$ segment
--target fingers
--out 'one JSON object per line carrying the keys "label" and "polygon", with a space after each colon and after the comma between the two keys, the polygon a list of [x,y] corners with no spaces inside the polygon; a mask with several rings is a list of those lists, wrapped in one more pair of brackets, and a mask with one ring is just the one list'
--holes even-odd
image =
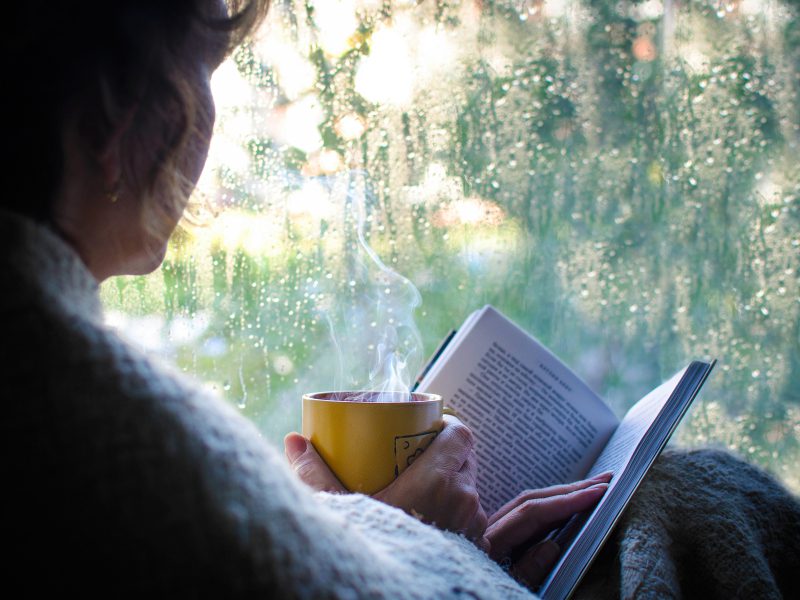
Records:
{"label": "fingers", "polygon": [[488,549],[488,541],[483,538],[488,521],[487,516],[480,503],[476,487],[477,464],[472,433],[461,421],[448,415],[444,417],[445,426],[427,449],[393,482],[373,497],[403,509],[442,529],[458,532],[475,541],[480,546]]}
{"label": "fingers", "polygon": [[572,515],[589,509],[598,502],[609,485],[605,483],[599,483],[571,492],[567,494],[527,500],[491,524],[485,533],[490,542],[492,557],[498,559],[508,556],[515,548],[533,539],[539,538]]}
{"label": "fingers", "polygon": [[456,416],[444,415],[445,426],[436,441],[441,440],[438,448],[434,448],[439,468],[444,472],[452,472],[451,485],[458,490],[456,506],[450,506],[455,512],[453,522],[462,525],[454,529],[481,545],[488,522],[488,518],[480,502],[476,487],[477,475],[477,459],[474,447],[474,438],[471,431]]}
{"label": "fingers", "polygon": [[552,569],[560,555],[560,549],[558,545],[551,540],[546,540],[535,545],[528,550],[515,564],[511,570],[513,576],[532,589],[538,586]]}
{"label": "fingers", "polygon": [[464,463],[458,471],[473,481],[477,481],[477,468],[478,462],[476,453],[474,449],[470,449]]}
{"label": "fingers", "polygon": [[474,437],[470,429],[454,416],[444,415],[443,419],[445,423],[444,427],[431,445],[431,449],[436,449],[430,453],[432,457],[443,470],[458,472],[472,455],[474,464]]}
{"label": "fingers", "polygon": [[293,432],[286,435],[284,439],[285,452],[287,459],[299,478],[312,488],[319,491],[340,492],[346,492],[346,490],[319,455],[311,443],[299,434]]}
{"label": "fingers", "polygon": [[613,473],[609,471],[595,476],[591,478],[567,484],[551,486],[546,488],[525,491],[512,500],[505,504],[492,515],[489,520],[490,525],[507,514],[520,505],[530,500],[568,494],[575,491],[586,488],[599,483],[607,483],[611,480]]}
{"label": "fingers", "polygon": [[[457,474],[467,462],[472,452],[472,460],[474,464],[474,439],[471,431],[458,419],[446,414],[443,418],[445,424],[443,428],[430,445],[414,462],[407,470],[410,476],[416,472],[436,472],[444,475]],[[475,469],[473,464],[470,469]]]}
{"label": "fingers", "polygon": [[[464,532],[465,537],[474,541],[481,547],[481,543],[485,541],[486,545],[485,551],[488,547],[488,541],[484,536],[487,525],[487,517],[485,512],[478,501],[477,505],[477,509]],[[477,494],[475,496],[476,500],[478,499]]]}

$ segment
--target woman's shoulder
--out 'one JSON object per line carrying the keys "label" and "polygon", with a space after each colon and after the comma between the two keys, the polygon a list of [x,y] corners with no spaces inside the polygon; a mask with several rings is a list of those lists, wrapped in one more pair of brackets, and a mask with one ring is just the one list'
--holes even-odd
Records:
{"label": "woman's shoulder", "polygon": [[[19,549],[17,567],[43,569],[36,553],[59,554],[63,567],[58,576],[68,579],[84,575],[84,565],[95,565],[94,581],[108,583],[113,578],[137,578],[136,589],[168,589],[188,580],[212,589],[218,585],[253,585],[249,540],[258,521],[310,503],[311,499],[301,494],[276,452],[263,441],[254,426],[230,406],[172,368],[156,362],[120,338],[91,311],[58,298],[46,288],[54,286],[37,275],[6,266],[0,273],[11,289],[0,306],[0,330],[5,338],[0,350],[0,370],[7,402],[0,423],[0,471],[5,482],[13,482],[14,494],[3,494],[0,522],[7,540]],[[74,296],[75,289],[65,288],[65,297]]]}
{"label": "woman's shoulder", "polygon": [[168,455],[176,461],[187,453],[204,452],[198,445],[213,444],[217,451],[253,446],[268,452],[254,426],[223,400],[166,363],[151,357],[127,342],[103,322],[100,312],[94,313],[51,301],[30,286],[19,285],[13,299],[0,307],[0,328],[6,341],[0,352],[0,367],[6,392],[16,399],[7,409],[7,415],[13,415],[18,434],[33,433],[44,438],[39,442],[62,446],[64,452],[72,446],[91,445],[94,450],[90,455],[94,463],[118,453],[123,444],[132,464],[145,464],[149,456]]}

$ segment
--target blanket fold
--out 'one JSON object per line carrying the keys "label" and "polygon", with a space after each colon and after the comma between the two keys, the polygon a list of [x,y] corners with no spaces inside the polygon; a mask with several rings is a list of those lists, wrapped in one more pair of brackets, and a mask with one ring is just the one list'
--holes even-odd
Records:
{"label": "blanket fold", "polygon": [[713,450],[681,451],[669,450],[662,455],[637,491],[608,542],[587,574],[575,596],[579,599],[618,598],[757,598],[800,598],[800,502],[773,478],[761,470],[725,452]]}

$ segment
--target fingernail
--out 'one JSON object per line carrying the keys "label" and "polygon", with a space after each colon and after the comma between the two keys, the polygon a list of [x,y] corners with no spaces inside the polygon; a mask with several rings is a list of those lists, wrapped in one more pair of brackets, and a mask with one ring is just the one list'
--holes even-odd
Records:
{"label": "fingernail", "polygon": [[593,481],[597,480],[610,478],[613,477],[614,473],[613,471],[606,471],[591,478],[587,481]]}
{"label": "fingernail", "polygon": [[284,438],[285,452],[290,463],[294,463],[307,449],[307,441],[303,436],[296,434],[289,434]]}
{"label": "fingernail", "polygon": [[604,492],[608,489],[608,483],[598,483],[582,489],[573,492],[577,494],[584,493],[597,493],[601,491]]}
{"label": "fingernail", "polygon": [[600,490],[604,491],[608,489],[609,485],[608,483],[597,483],[585,489],[590,490]]}

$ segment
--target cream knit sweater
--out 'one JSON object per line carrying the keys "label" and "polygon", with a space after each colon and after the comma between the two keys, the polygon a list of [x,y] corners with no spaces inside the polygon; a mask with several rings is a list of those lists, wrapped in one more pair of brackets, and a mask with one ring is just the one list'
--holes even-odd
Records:
{"label": "cream knit sweater", "polygon": [[3,337],[1,362],[3,391],[1,532],[6,554],[2,569],[7,590],[21,583],[26,593],[78,591],[82,596],[273,597],[322,598],[520,598],[532,596],[463,537],[436,530],[397,510],[360,495],[312,494],[287,467],[284,460],[235,409],[173,371],[134,350],[103,325],[96,283],[74,252],[47,228],[4,212],[0,216],[0,238],[3,293],[0,298]]}

